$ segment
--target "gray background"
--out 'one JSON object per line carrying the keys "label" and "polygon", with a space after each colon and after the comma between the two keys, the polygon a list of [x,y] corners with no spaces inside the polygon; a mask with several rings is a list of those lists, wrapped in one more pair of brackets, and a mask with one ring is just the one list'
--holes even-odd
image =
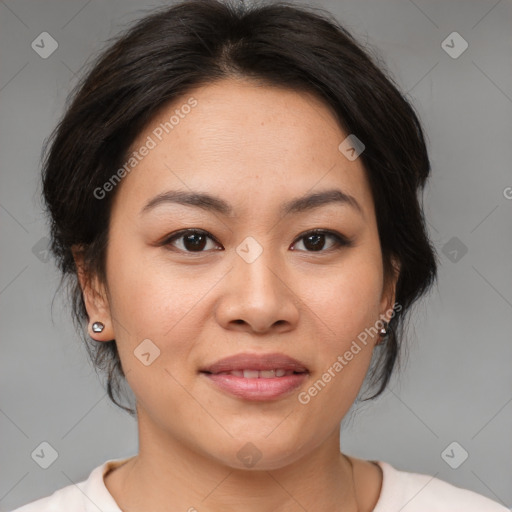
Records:
{"label": "gray background", "polygon": [[[512,345],[511,341],[512,295],[512,169],[512,78],[510,57],[512,53],[512,3],[508,0],[471,1],[441,0],[326,0],[313,3],[329,10],[360,39],[374,46],[417,109],[426,130],[434,174],[424,196],[430,233],[441,258],[439,285],[415,310],[409,331],[409,359],[400,379],[397,374],[382,398],[351,410],[342,433],[342,449],[347,453],[371,460],[383,460],[402,470],[429,474],[512,506]],[[0,0],[0,81],[1,173],[0,202],[1,240],[0,297],[2,338],[0,424],[0,510],[9,510],[87,477],[91,469],[108,459],[129,456],[138,452],[136,422],[110,403],[78,339],[61,295],[55,300],[53,319],[50,311],[59,276],[45,250],[47,231],[39,199],[40,150],[43,142],[62,114],[65,100],[82,65],[127,23],[160,2],[80,0],[56,1]],[[30,456],[43,440],[49,442],[60,456],[48,469],[41,469]],[[58,49],[45,60],[30,45],[45,30],[58,41]],[[458,58],[451,58],[440,44],[455,30],[470,44]],[[455,470],[440,455],[453,440],[461,445],[453,450],[455,460],[466,450],[470,457]]]}

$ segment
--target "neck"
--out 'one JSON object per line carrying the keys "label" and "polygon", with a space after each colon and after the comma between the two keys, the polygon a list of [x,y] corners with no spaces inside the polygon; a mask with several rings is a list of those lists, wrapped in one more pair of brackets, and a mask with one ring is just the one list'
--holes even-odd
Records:
{"label": "neck", "polygon": [[348,458],[340,453],[339,438],[339,427],[320,445],[306,455],[284,466],[266,470],[232,468],[177,441],[154,431],[148,432],[143,421],[139,417],[139,453],[125,464],[105,477],[105,484],[121,509],[133,512],[175,510],[210,512],[218,511],[231,512],[242,510],[249,512],[260,512],[264,510],[305,512],[303,510],[359,512],[355,491],[352,465]]}

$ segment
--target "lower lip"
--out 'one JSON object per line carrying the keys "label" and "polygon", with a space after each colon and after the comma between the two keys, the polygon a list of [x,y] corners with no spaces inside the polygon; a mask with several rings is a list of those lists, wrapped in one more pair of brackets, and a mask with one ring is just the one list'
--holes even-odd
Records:
{"label": "lower lip", "polygon": [[252,379],[225,374],[210,374],[202,372],[215,386],[228,393],[244,400],[261,401],[277,399],[283,397],[301,386],[307,378],[308,373],[295,374],[274,378],[256,378]]}

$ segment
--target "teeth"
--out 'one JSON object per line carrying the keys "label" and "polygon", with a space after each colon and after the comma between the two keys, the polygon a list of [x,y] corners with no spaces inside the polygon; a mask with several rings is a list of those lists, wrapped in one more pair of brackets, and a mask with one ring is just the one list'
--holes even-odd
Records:
{"label": "teeth", "polygon": [[294,373],[293,370],[276,369],[274,370],[261,370],[263,371],[245,369],[243,370],[239,370],[220,372],[220,374],[227,375],[232,375],[234,376],[252,379],[261,378],[270,378],[281,377],[291,375]]}

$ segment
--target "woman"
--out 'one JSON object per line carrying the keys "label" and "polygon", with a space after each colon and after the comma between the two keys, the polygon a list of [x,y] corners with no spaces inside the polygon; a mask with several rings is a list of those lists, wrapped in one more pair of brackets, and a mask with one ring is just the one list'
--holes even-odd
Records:
{"label": "woman", "polygon": [[[51,219],[52,251],[71,286],[77,324],[87,326],[88,348],[95,364],[107,372],[109,398],[138,418],[139,454],[126,459],[111,459],[93,470],[87,480],[17,509],[21,512],[48,510],[159,511],[376,511],[507,511],[486,497],[427,475],[403,472],[384,462],[359,459],[339,452],[340,423],[356,399],[367,375],[377,398],[385,389],[400,354],[405,314],[436,280],[437,262],[417,197],[429,177],[430,166],[421,125],[412,107],[348,32],[327,16],[282,2],[249,8],[240,3],[190,0],[152,14],[133,27],[103,54],[81,84],[52,138],[44,161],[43,192]],[[136,396],[136,412],[121,405],[116,397],[124,377]]]}

